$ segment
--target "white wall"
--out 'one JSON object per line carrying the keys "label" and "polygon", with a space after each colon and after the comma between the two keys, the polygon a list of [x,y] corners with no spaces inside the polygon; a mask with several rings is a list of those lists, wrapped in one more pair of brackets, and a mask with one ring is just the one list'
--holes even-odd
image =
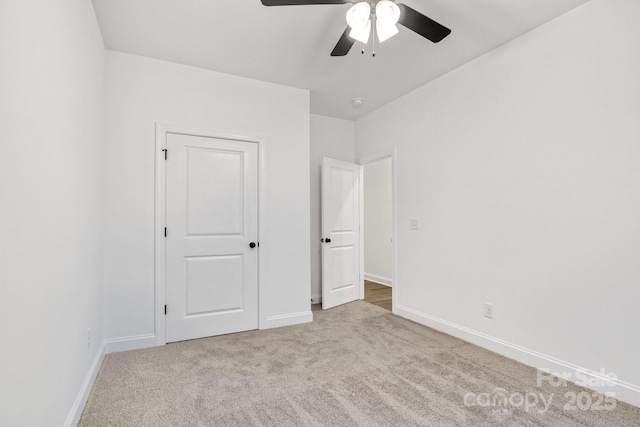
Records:
{"label": "white wall", "polygon": [[322,290],[321,285],[321,183],[320,175],[323,156],[330,157],[336,159],[353,162],[355,151],[355,125],[353,121],[334,118],[318,115],[311,115],[310,177],[311,187],[311,296],[315,303],[321,301]]}
{"label": "white wall", "polygon": [[[57,426],[73,422],[74,410],[81,406],[83,382],[89,378],[92,364],[99,364],[103,337],[102,306],[101,226],[102,222],[103,86],[104,50],[91,2],[76,0],[50,1],[0,1],[0,134],[3,138],[0,159],[0,323],[1,327],[0,376],[0,424],[8,426]],[[88,349],[87,329],[91,329],[91,345]]]}
{"label": "white wall", "polygon": [[380,160],[365,164],[363,168],[363,178],[364,230],[364,271],[365,279],[392,286],[392,164],[391,157]]}
{"label": "white wall", "polygon": [[[398,313],[536,365],[576,366],[615,374],[631,388],[617,387],[618,396],[640,405],[640,309],[640,221],[640,57],[637,43],[640,38],[640,2],[629,0],[594,0],[356,121],[357,157],[391,146],[397,146],[398,259],[397,270]],[[494,303],[494,320],[482,317],[484,301]],[[421,231],[409,231],[409,218],[420,218]]]}
{"label": "white wall", "polygon": [[[106,333],[110,345],[108,350],[153,345],[154,325],[154,195],[155,121],[201,126],[224,131],[232,134],[263,137],[265,142],[265,161],[262,178],[265,192],[260,234],[260,288],[266,291],[267,299],[260,301],[260,328],[311,320],[309,282],[309,92],[162,61],[114,52],[107,52],[107,96],[106,109],[107,141],[110,147],[106,157],[105,239]],[[133,337],[132,341],[121,343],[126,337]]]}

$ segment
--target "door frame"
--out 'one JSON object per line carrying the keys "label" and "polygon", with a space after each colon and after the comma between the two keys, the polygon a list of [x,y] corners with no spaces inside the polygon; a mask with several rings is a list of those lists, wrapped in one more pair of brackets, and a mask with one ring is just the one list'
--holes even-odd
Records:
{"label": "door frame", "polygon": [[[166,322],[164,308],[166,301],[166,242],[164,232],[166,224],[166,167],[165,154],[167,135],[171,133],[193,136],[207,137],[237,141],[249,142],[258,144],[258,240],[259,242],[265,216],[263,210],[264,202],[263,198],[265,193],[264,188],[265,182],[264,178],[266,145],[265,140],[262,136],[235,133],[213,128],[164,122],[155,122],[155,198],[154,221],[154,331],[156,346],[166,345]],[[261,271],[265,271],[262,265],[264,258],[258,255],[258,328],[263,329],[263,321],[260,314],[265,312],[263,304],[266,300],[263,294],[264,290],[260,285],[261,281]],[[167,156],[172,155],[167,152]]]}
{"label": "door frame", "polygon": [[392,258],[391,262],[392,268],[392,312],[396,314],[397,308],[398,290],[399,284],[397,278],[397,149],[393,147],[362,156],[357,161],[360,166],[360,283],[361,289],[360,291],[361,299],[364,299],[364,165],[388,158],[391,158],[391,170],[392,212]]}

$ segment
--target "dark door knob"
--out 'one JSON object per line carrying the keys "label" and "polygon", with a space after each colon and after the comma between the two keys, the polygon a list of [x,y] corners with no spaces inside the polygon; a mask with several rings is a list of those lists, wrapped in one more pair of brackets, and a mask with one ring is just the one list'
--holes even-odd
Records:
{"label": "dark door knob", "polygon": [[326,238],[325,241],[326,243],[330,243],[331,241],[331,239],[330,238]]}
{"label": "dark door knob", "polygon": [[254,248],[256,247],[256,243],[254,242],[250,242],[249,247],[253,249]]}

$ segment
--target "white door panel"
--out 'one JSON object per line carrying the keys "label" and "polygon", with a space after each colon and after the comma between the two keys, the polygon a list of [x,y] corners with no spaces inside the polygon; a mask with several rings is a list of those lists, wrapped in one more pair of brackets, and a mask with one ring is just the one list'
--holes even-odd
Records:
{"label": "white door panel", "polygon": [[329,204],[330,212],[330,219],[329,224],[331,233],[355,233],[354,226],[355,205],[351,202],[354,198],[355,178],[353,171],[343,169],[334,166],[330,168],[330,193],[331,199]]}
{"label": "white door panel", "polygon": [[234,141],[208,137],[167,133],[168,158],[166,171],[167,175],[166,214],[167,231],[166,244],[166,341],[171,342],[258,328],[257,297],[257,261],[258,247],[250,248],[250,242],[257,242],[257,144],[243,141]]}
{"label": "white door panel", "polygon": [[322,247],[322,307],[325,309],[356,300],[360,298],[360,239],[359,235],[360,231],[359,223],[360,215],[359,185],[360,165],[354,164],[324,157],[322,169],[322,234],[323,238]]}
{"label": "white door panel", "polygon": [[[229,286],[225,284],[238,284],[243,282],[242,255],[225,256],[193,257],[186,257],[186,302],[187,306],[185,316],[189,317],[209,313],[219,313],[242,310],[244,305],[242,299],[242,286]],[[216,282],[212,283],[210,278],[216,278]]]}
{"label": "white door panel", "polygon": [[[242,234],[243,216],[243,189],[242,185],[243,157],[243,152],[227,152],[219,150],[192,148],[187,148],[187,191],[188,235],[238,235]],[[217,171],[213,175],[210,171]]]}

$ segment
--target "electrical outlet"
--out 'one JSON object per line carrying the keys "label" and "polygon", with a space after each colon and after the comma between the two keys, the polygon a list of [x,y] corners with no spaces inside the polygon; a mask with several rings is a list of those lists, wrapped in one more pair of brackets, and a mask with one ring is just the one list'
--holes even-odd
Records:
{"label": "electrical outlet", "polygon": [[87,348],[90,349],[91,349],[91,328],[87,329]]}
{"label": "electrical outlet", "polygon": [[413,230],[418,230],[420,229],[419,220],[420,219],[410,219],[410,229]]}
{"label": "electrical outlet", "polygon": [[491,303],[485,302],[484,305],[484,315],[486,318],[493,319],[493,304]]}

